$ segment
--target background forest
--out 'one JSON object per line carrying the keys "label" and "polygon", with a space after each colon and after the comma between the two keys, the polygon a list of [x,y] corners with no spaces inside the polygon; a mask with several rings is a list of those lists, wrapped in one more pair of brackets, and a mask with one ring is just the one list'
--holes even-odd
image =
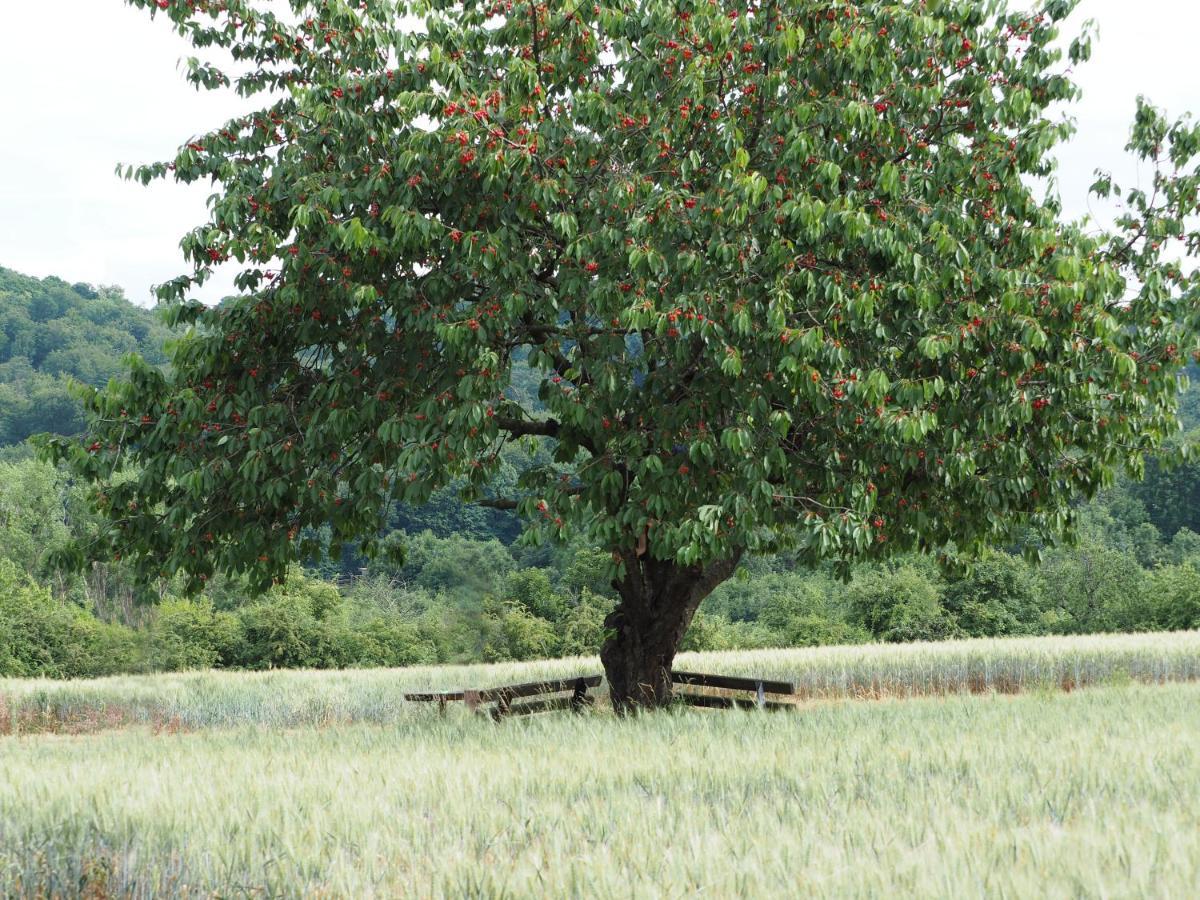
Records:
{"label": "background forest", "polygon": [[[588,546],[523,546],[517,519],[510,513],[462,504],[451,487],[422,509],[394,508],[386,541],[404,551],[404,562],[367,561],[346,550],[334,559],[315,560],[265,597],[251,597],[237,580],[218,580],[199,598],[183,598],[173,581],[139,589],[119,563],[95,566],[80,576],[51,571],[46,561],[55,549],[98,528],[79,488],[58,470],[36,459],[28,437],[43,432],[74,435],[85,426],[71,381],[98,386],[121,373],[123,356],[134,351],[159,366],[170,334],[154,313],[131,304],[119,289],[30,278],[0,267],[0,675],[69,677],[204,667],[299,667],[398,666],[421,663],[516,660],[596,652],[613,596],[603,577],[603,555]],[[786,556],[753,559],[705,601],[686,638],[685,649],[727,649],[988,636],[1200,628],[1200,464],[1169,469],[1152,461],[1143,482],[1122,480],[1080,509],[1077,544],[1044,549],[1040,566],[1025,562],[1021,545],[997,547],[966,576],[947,578],[928,557],[913,557],[857,568],[847,584],[828,571],[805,571]],[[1194,381],[1182,398],[1183,442],[1200,436],[1200,387]],[[502,481],[512,482],[537,447],[509,449]],[[514,390],[530,391],[518,368]]]}

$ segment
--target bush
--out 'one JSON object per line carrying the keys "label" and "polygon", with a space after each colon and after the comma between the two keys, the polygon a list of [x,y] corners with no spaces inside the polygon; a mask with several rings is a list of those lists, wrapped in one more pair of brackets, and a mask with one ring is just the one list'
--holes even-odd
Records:
{"label": "bush", "polygon": [[503,587],[503,598],[506,602],[540,618],[550,621],[557,621],[566,613],[566,600],[552,586],[549,570],[541,568],[527,568],[510,572],[505,579]]}
{"label": "bush", "polygon": [[15,677],[43,675],[53,677],[62,675],[62,659],[70,628],[69,618],[60,614],[48,590],[41,588],[11,562],[0,559],[0,675]]}
{"label": "bush", "polygon": [[1066,630],[1079,633],[1143,630],[1152,626],[1153,617],[1144,596],[1146,573],[1131,550],[1117,550],[1087,542],[1079,547],[1054,552],[1043,564],[1040,571],[1044,597],[1058,605]]}
{"label": "bush", "polygon": [[65,678],[98,676],[138,670],[138,639],[132,630],[123,626],[102,623],[80,608],[57,599],[9,561],[0,559],[0,676]]}
{"label": "bush", "polygon": [[103,622],[84,610],[76,608],[72,613],[69,643],[65,649],[62,676],[71,678],[102,677],[147,671],[147,634],[123,625]]}
{"label": "bush", "polygon": [[561,576],[560,587],[566,593],[577,598],[588,592],[599,597],[611,599],[615,597],[608,571],[611,561],[609,555],[602,551],[588,548],[576,548],[570,556]]}
{"label": "bush", "polygon": [[527,660],[555,656],[558,649],[557,635],[552,623],[531,613],[522,606],[510,602],[488,598],[485,602],[485,625],[482,658],[487,662]]}
{"label": "bush", "polygon": [[261,600],[240,610],[238,614],[244,636],[238,665],[254,669],[289,667],[337,668],[355,664],[364,652],[364,638],[349,628],[341,595],[333,585],[310,579],[293,577],[285,585],[274,588]]}
{"label": "bush", "polygon": [[1170,543],[1165,547],[1160,557],[1165,564],[1172,565],[1178,565],[1194,561],[1200,563],[1200,535],[1185,527],[1177,531]]}
{"label": "bush", "polygon": [[1160,629],[1179,630],[1200,628],[1200,571],[1190,565],[1166,566],[1153,572],[1148,576],[1147,594],[1154,609],[1154,624]]}
{"label": "bush", "polygon": [[905,565],[895,571],[875,571],[857,575],[846,594],[853,620],[879,639],[890,642],[939,640],[959,635],[957,627],[942,607],[937,587],[924,575],[912,566]]}
{"label": "bush", "polygon": [[598,653],[603,643],[605,635],[605,619],[614,606],[614,602],[606,597],[596,594],[584,587],[578,599],[568,610],[561,622],[561,631],[560,652],[565,656],[594,655]]}
{"label": "bush", "polygon": [[463,537],[438,538],[428,531],[403,539],[406,558],[404,566],[397,568],[382,561],[373,564],[372,572],[393,575],[433,592],[442,592],[461,600],[478,599],[488,593],[496,594],[503,579],[514,567],[513,555],[498,541],[474,541]]}
{"label": "bush", "polygon": [[365,666],[398,667],[435,664],[438,660],[437,648],[433,642],[423,637],[418,626],[404,622],[397,618],[380,616],[371,620],[361,627],[362,649],[355,664]]}
{"label": "bush", "polygon": [[863,627],[839,620],[834,620],[818,615],[801,615],[790,620],[782,634],[781,646],[798,647],[859,644],[870,641],[873,635]]}
{"label": "bush", "polygon": [[803,618],[826,618],[830,605],[828,596],[821,588],[810,580],[794,576],[771,575],[754,581],[750,584],[758,589],[754,592],[758,607],[757,620],[766,626],[781,633],[787,633],[796,621]]}
{"label": "bush", "polygon": [[233,665],[245,655],[245,638],[241,622],[235,614],[215,611],[212,601],[206,598],[197,600],[169,598],[160,605],[150,631],[149,665],[156,670],[171,671]]}
{"label": "bush", "polygon": [[718,650],[730,649],[726,646],[727,636],[721,628],[722,621],[726,621],[717,616],[707,614],[702,610],[696,612],[680,644],[680,650],[684,652]]}
{"label": "bush", "polygon": [[1042,602],[1038,583],[1030,568],[1023,560],[1004,553],[995,553],[982,558],[967,575],[950,583],[943,592],[943,605],[963,634],[974,637],[1040,633],[1041,629]]}

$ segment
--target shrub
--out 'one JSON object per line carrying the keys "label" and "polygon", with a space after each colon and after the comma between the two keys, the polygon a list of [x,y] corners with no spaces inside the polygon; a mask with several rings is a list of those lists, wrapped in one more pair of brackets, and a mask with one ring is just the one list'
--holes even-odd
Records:
{"label": "shrub", "polygon": [[522,606],[505,601],[487,598],[485,602],[483,660],[488,662],[544,658],[556,655],[559,644],[553,623],[532,614]]}
{"label": "shrub", "polygon": [[304,667],[329,668],[353,665],[363,651],[362,638],[351,630],[346,620],[344,602],[336,587],[313,579],[292,577],[285,585],[274,588],[261,600],[240,610],[238,615],[244,635],[239,663],[247,668]]}
{"label": "shrub", "polygon": [[1041,595],[1037,581],[1028,565],[1022,559],[1003,553],[994,553],[980,560],[967,575],[950,583],[943,592],[942,605],[954,618],[957,626],[965,635],[974,637],[1037,633],[1041,630]]}
{"label": "shrub", "polygon": [[595,594],[589,588],[584,588],[578,599],[567,611],[561,622],[561,633],[560,652],[566,656],[585,655],[594,655],[598,652],[604,640],[605,629],[604,625],[605,619],[614,606],[614,602],[609,598]]}
{"label": "shrub", "polygon": [[473,541],[462,537],[438,538],[429,531],[406,537],[404,543],[406,559],[402,567],[389,566],[385,561],[376,562],[371,569],[377,573],[398,575],[402,579],[434,592],[444,592],[460,599],[477,599],[488,593],[496,593],[505,575],[514,569],[513,558],[506,548],[497,541]]}
{"label": "shrub", "polygon": [[533,615],[549,621],[556,621],[562,617],[566,611],[566,601],[552,586],[549,570],[541,568],[528,568],[510,572],[505,579],[503,587],[503,598],[507,603],[520,608]]}
{"label": "shrub", "polygon": [[726,627],[728,620],[720,616],[707,613],[701,610],[696,612],[679,648],[682,652],[697,651],[714,651],[732,649],[731,636]]}
{"label": "shrub", "polygon": [[238,617],[232,613],[215,611],[211,600],[169,598],[160,605],[150,631],[150,664],[153,669],[170,671],[232,665],[245,654],[243,629]]}
{"label": "shrub", "polygon": [[120,624],[103,622],[84,610],[76,608],[71,613],[70,637],[63,653],[62,676],[71,678],[100,677],[143,672],[147,670],[147,634]]}
{"label": "shrub", "polygon": [[397,667],[434,664],[438,661],[437,648],[433,642],[422,636],[420,628],[414,624],[406,623],[395,617],[379,616],[361,626],[362,646],[355,664],[365,666]]}
{"label": "shrub", "polygon": [[103,623],[73,604],[55,599],[49,590],[40,586],[9,561],[0,559],[0,676],[69,678],[105,675],[138,670],[138,639],[132,630],[123,626]]}
{"label": "shrub", "polygon": [[1164,549],[1161,556],[1163,563],[1171,565],[1177,565],[1193,561],[1200,562],[1200,535],[1185,527],[1177,531],[1170,543]]}
{"label": "shrub", "polygon": [[1152,617],[1143,595],[1146,573],[1132,552],[1112,549],[1092,543],[1086,543],[1081,546],[1055,552],[1043,564],[1040,571],[1044,596],[1058,605],[1067,630],[1078,633],[1143,630],[1151,625]]}
{"label": "shrub", "polygon": [[782,646],[797,647],[858,644],[870,641],[873,635],[863,627],[839,620],[830,619],[819,615],[802,615],[789,620],[782,634]]}
{"label": "shrub", "polygon": [[62,661],[70,630],[70,619],[55,603],[48,590],[40,587],[8,560],[0,559],[0,676],[63,676]]}
{"label": "shrub", "polygon": [[1179,630],[1200,628],[1200,571],[1190,565],[1176,565],[1161,568],[1149,574],[1146,593],[1154,610],[1155,625],[1160,628]]}
{"label": "shrub", "polygon": [[937,640],[958,635],[958,629],[941,605],[938,590],[929,578],[908,564],[894,571],[872,571],[858,575],[847,591],[846,596],[853,620],[879,639],[890,642]]}

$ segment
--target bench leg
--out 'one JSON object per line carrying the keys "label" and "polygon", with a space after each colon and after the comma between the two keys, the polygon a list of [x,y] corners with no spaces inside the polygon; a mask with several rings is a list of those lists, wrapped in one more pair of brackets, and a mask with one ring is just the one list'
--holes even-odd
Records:
{"label": "bench leg", "polygon": [[587,683],[581,678],[576,681],[571,701],[571,708],[574,713],[581,713],[587,704]]}

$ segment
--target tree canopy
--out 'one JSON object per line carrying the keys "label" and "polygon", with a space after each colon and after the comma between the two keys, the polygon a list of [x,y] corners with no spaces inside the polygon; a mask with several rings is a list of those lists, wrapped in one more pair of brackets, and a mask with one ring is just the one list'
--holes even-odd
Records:
{"label": "tree canopy", "polygon": [[[236,62],[192,60],[188,76],[197,86],[262,96],[263,108],[190,140],[172,160],[128,170],[132,178],[214,182],[209,218],[182,241],[192,272],[159,288],[173,320],[192,328],[173,350],[171,372],[135,365],[126,382],[92,396],[93,432],[82,445],[57,447],[96,487],[97,502],[114,524],[106,550],[131,557],[148,574],[185,570],[198,585],[218,570],[256,573],[266,585],[304,552],[301,529],[329,524],[336,539],[375,541],[390,502],[420,503],[457,478],[467,496],[518,509],[538,538],[583,533],[611,553],[622,604],[610,619],[606,664],[618,701],[649,682],[651,703],[670,693],[664,673],[698,602],[745,554],[788,548],[810,563],[919,549],[969,554],[1020,529],[1059,533],[1077,496],[1090,495],[1177,431],[1178,372],[1196,345],[1198,277],[1173,259],[1196,248],[1198,130],[1140,104],[1129,149],[1153,170],[1153,190],[1123,192],[1102,176],[1094,189],[1123,199],[1126,212],[1109,234],[1062,222],[1058,202],[1037,184],[1070,128],[1048,110],[1077,96],[1060,60],[1058,25],[1075,3],[1045,0],[1028,13],[974,0],[806,0],[796,3],[459,3],[293,0],[286,18],[251,0],[132,0],[203,48],[224,48]],[[525,437],[548,441],[553,455],[522,473],[512,497],[488,495],[505,443]],[[211,309],[190,298],[190,288],[231,259],[243,264],[239,296]],[[539,403],[512,389],[514,365],[533,370]],[[1087,36],[1070,43],[1070,63],[1087,58]]]}

